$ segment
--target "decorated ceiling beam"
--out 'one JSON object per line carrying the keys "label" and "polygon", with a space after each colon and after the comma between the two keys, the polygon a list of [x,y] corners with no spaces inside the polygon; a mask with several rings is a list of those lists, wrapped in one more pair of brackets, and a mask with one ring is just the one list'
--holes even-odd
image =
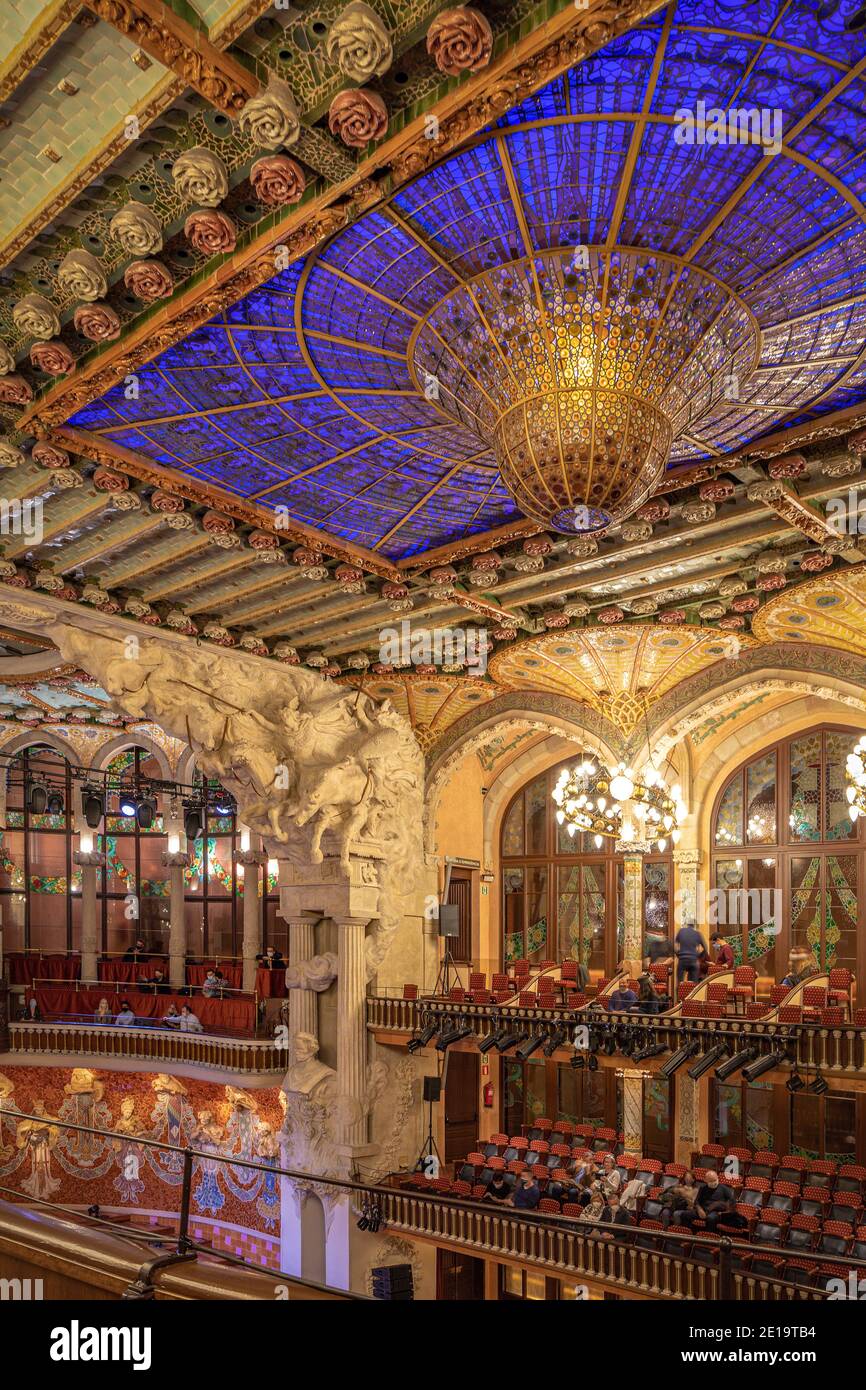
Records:
{"label": "decorated ceiling beam", "polygon": [[12,93],[40,62],[59,36],[73,20],[81,7],[81,0],[53,0],[50,4],[41,6],[38,13],[22,38],[0,62],[0,103],[6,102]]}
{"label": "decorated ceiling beam", "polygon": [[205,31],[194,27],[161,0],[84,0],[89,9],[197,91],[217,109],[232,117],[237,116],[248,100],[258,94],[261,85],[253,73],[210,41]]}

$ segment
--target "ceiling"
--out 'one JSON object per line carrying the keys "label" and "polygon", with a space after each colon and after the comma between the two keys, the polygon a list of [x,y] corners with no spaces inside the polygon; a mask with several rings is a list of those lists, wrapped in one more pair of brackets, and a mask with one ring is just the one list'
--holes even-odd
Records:
{"label": "ceiling", "polygon": [[[61,602],[306,665],[390,699],[409,716],[426,747],[522,691],[578,703],[627,733],[653,708],[725,675],[731,644],[758,670],[761,649],[863,653],[864,539],[852,517],[864,488],[866,355],[866,100],[862,6],[781,0],[711,6],[701,0],[603,5],[484,3],[493,43],[476,72],[442,73],[425,41],[440,4],[373,5],[391,43],[390,61],[364,85],[387,107],[388,130],[377,143],[348,147],[328,125],[334,98],[358,87],[328,55],[327,36],[344,3],[283,7],[238,0],[131,0],[207,56],[216,84],[108,22],[118,7],[90,4],[15,5],[11,55],[0,67],[0,338],[8,355],[0,384],[0,423],[15,496],[38,513],[39,528],[3,534],[0,583],[50,593]],[[616,266],[644,276],[650,259],[670,291],[653,311],[661,333],[683,284],[698,285],[719,319],[732,304],[746,327],[747,361],[735,396],[701,389],[645,506],[588,536],[564,534],[521,509],[503,479],[477,387],[494,393],[489,372],[514,372],[520,352],[521,282],[535,275],[575,294],[604,292]],[[677,142],[676,114],[699,91],[706,105],[782,112],[782,149]],[[488,667],[415,672],[384,654],[383,633],[485,629]],[[235,250],[208,254],[185,236],[186,221],[201,205],[174,173],[191,148],[222,161],[227,189],[210,210],[232,222]],[[109,229],[130,200],[144,205],[159,224],[167,297],[146,303],[125,283],[132,258]],[[300,118],[295,142],[265,152],[236,119],[241,105],[278,79],[290,85]],[[97,344],[75,326],[82,302],[59,273],[68,251],[86,251],[97,260],[118,334]],[[33,293],[50,301],[72,368],[53,377],[37,368],[14,309]],[[252,167],[275,152],[295,160],[306,184],[300,201],[269,207],[256,196]],[[566,284],[578,247],[588,248],[590,278]],[[510,301],[490,267],[511,266]],[[8,654],[35,651],[10,629]],[[139,134],[124,139],[123,120],[134,112]],[[425,394],[429,372],[445,390]]]}

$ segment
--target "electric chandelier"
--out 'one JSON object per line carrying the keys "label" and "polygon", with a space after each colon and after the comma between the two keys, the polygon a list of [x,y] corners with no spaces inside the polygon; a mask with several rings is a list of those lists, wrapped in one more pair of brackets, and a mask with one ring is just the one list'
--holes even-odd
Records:
{"label": "electric chandelier", "polygon": [[605,838],[612,838],[623,842],[646,843],[662,851],[666,850],[668,838],[676,845],[680,837],[680,823],[688,813],[677,784],[669,792],[662,776],[650,762],[638,775],[621,762],[612,772],[589,758],[571,768],[564,768],[551,795],[559,808],[556,814],[558,822],[565,825],[571,837],[579,831],[593,833],[596,846],[600,848]]}
{"label": "electric chandelier", "polygon": [[846,772],[848,784],[846,791],[850,818],[855,823],[860,815],[866,815],[866,735],[862,735],[848,756],[846,762]]}

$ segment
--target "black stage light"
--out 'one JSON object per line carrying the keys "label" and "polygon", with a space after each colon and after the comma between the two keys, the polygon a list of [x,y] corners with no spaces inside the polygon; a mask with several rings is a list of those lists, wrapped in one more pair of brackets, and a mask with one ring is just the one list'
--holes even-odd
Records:
{"label": "black stage light", "polygon": [[54,790],[49,793],[47,800],[47,810],[49,814],[57,816],[62,815],[64,811],[64,799],[63,795],[60,791]]}
{"label": "black stage light", "polygon": [[481,1041],[478,1049],[481,1054],[485,1055],[493,1049],[497,1045],[499,1041],[507,1036],[508,1028],[498,1028]]}
{"label": "black stage light", "polygon": [[617,1050],[617,1041],[615,1036],[610,1032],[604,1039],[601,1049],[607,1056],[613,1056]]}
{"label": "black stage light", "polygon": [[554,1053],[557,1049],[565,1044],[568,1038],[568,1033],[566,1027],[557,1027],[550,1032],[548,1039],[544,1047],[544,1055],[549,1058],[553,1056]]}
{"label": "black stage light", "polygon": [[819,1071],[808,1088],[811,1094],[819,1096],[826,1094],[829,1089],[828,1084]]}
{"label": "black stage light", "polygon": [[193,841],[199,838],[202,833],[202,815],[200,809],[196,807],[184,806],[184,831],[188,840]]}
{"label": "black stage light", "polygon": [[499,1053],[503,1054],[511,1048],[521,1044],[526,1038],[527,1034],[508,1031],[502,1039],[497,1042],[496,1046]]}
{"label": "black stage light", "polygon": [[439,1031],[438,1024],[434,1022],[427,1024],[419,1034],[411,1039],[407,1045],[407,1050],[412,1053],[421,1050],[429,1044]]}
{"label": "black stage light", "polygon": [[659,1069],[659,1074],[670,1079],[681,1066],[699,1051],[699,1042],[694,1038],[680,1047]]}
{"label": "black stage light", "polygon": [[463,1020],[463,1022],[452,1026],[450,1030],[443,1032],[435,1044],[436,1051],[445,1052],[450,1045],[460,1041],[474,1034],[474,1029]]}
{"label": "black stage light", "polygon": [[105,807],[103,794],[100,790],[92,786],[85,786],[82,791],[82,808],[86,824],[91,829],[98,829],[103,819]]}
{"label": "black stage light", "polygon": [[720,1043],[712,1047],[689,1068],[687,1074],[689,1078],[695,1081],[699,1080],[721,1057],[725,1056],[727,1050],[725,1044]]}
{"label": "black stage light", "polygon": [[743,1068],[743,1079],[751,1083],[767,1072],[780,1065],[788,1059],[788,1054],[786,1050],[778,1050],[758,1058]]}
{"label": "black stage light", "polygon": [[227,816],[231,814],[233,810],[233,806],[231,800],[226,796],[221,794],[215,799],[214,808],[217,814],[223,816]]}
{"label": "black stage light", "polygon": [[588,1069],[593,1072],[598,1070],[599,1064],[597,1055],[595,1053],[591,1053],[587,1062]]}
{"label": "black stage light", "polygon": [[31,814],[43,814],[46,810],[48,799],[48,792],[44,783],[40,782],[32,782],[30,786],[28,798],[28,806]]}
{"label": "black stage light", "polygon": [[148,830],[152,827],[156,817],[157,809],[155,800],[149,796],[144,796],[138,802],[136,812],[136,816],[139,827],[143,830]]}
{"label": "black stage light", "polygon": [[785,1087],[790,1093],[794,1094],[803,1089],[806,1084],[800,1076],[795,1067],[794,1073],[785,1081]]}
{"label": "black stage light", "polygon": [[119,810],[122,817],[131,818],[135,817],[137,810],[137,802],[133,796],[127,793],[122,793],[119,798]]}
{"label": "black stage light", "polygon": [[758,1056],[758,1048],[753,1046],[740,1050],[716,1067],[714,1074],[716,1080],[724,1081],[753,1059]]}
{"label": "black stage light", "polygon": [[542,1046],[545,1037],[545,1033],[537,1033],[531,1036],[516,1049],[515,1056],[520,1059],[525,1061]]}
{"label": "black stage light", "polygon": [[636,1062],[644,1060],[651,1057],[659,1056],[667,1051],[667,1045],[663,1043],[650,1044],[632,1053],[632,1060]]}
{"label": "black stage light", "polygon": [[582,1053],[575,1052],[570,1061],[570,1066],[575,1070],[580,1070],[585,1068],[586,1060]]}

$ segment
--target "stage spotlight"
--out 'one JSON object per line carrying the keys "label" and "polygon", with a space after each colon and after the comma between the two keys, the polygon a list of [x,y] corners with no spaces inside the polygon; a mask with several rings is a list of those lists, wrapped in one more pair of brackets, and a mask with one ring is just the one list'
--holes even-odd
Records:
{"label": "stage spotlight", "polygon": [[751,1083],[767,1072],[780,1065],[788,1059],[788,1054],[786,1050],[779,1050],[760,1057],[743,1068],[743,1079]]}
{"label": "stage spotlight", "polygon": [[726,1054],[726,1044],[719,1043],[710,1049],[689,1068],[687,1074],[691,1080],[697,1081],[721,1058]]}
{"label": "stage spotlight", "polygon": [[155,800],[151,796],[141,797],[137,805],[136,812],[136,816],[139,827],[143,830],[148,830],[152,827],[156,817],[157,809]]}
{"label": "stage spotlight", "polygon": [[91,786],[86,786],[82,791],[82,808],[86,824],[91,829],[98,829],[103,819],[105,807],[104,802],[104,797],[100,790]]}
{"label": "stage spotlight", "polygon": [[184,831],[188,840],[194,841],[200,837],[202,833],[202,815],[200,809],[196,807],[185,806],[184,811]]}
{"label": "stage spotlight", "polygon": [[667,1045],[663,1043],[650,1044],[636,1051],[632,1055],[632,1060],[636,1062],[660,1055],[667,1051]]}
{"label": "stage spotlight", "polygon": [[508,1028],[498,1028],[480,1042],[478,1050],[484,1056],[496,1046],[498,1042],[506,1037],[508,1032]]}
{"label": "stage spotlight", "polygon": [[714,1072],[715,1079],[723,1082],[758,1055],[758,1048],[753,1046],[737,1052],[719,1065]]}
{"label": "stage spotlight", "polygon": [[699,1051],[699,1042],[694,1038],[680,1047],[662,1066],[659,1070],[659,1074],[670,1079],[681,1066]]}
{"label": "stage spotlight", "polygon": [[537,1033],[532,1035],[516,1049],[515,1056],[520,1059],[525,1061],[535,1052],[541,1047],[545,1037],[545,1033]]}
{"label": "stage spotlight", "polygon": [[64,798],[61,792],[54,790],[49,793],[47,800],[47,810],[49,814],[57,816],[62,815],[64,811]]}
{"label": "stage spotlight", "polygon": [[586,1064],[586,1060],[583,1054],[575,1052],[570,1061],[570,1066],[575,1070],[580,1070],[585,1068]]}
{"label": "stage spotlight", "polygon": [[48,792],[44,783],[40,782],[33,782],[30,787],[28,799],[28,806],[31,814],[43,814],[46,809],[48,801]]}
{"label": "stage spotlight", "polygon": [[511,1047],[515,1047],[525,1041],[527,1035],[523,1033],[517,1033],[509,1031],[496,1044],[497,1050],[501,1055],[508,1051]]}
{"label": "stage spotlight", "polygon": [[598,1056],[592,1052],[587,1061],[587,1066],[590,1071],[597,1071],[599,1067]]}
{"label": "stage spotlight", "polygon": [[610,1032],[604,1039],[601,1049],[607,1056],[613,1056],[617,1050],[617,1041],[615,1036]]}
{"label": "stage spotlight", "polygon": [[825,1079],[821,1075],[819,1071],[813,1081],[808,1087],[809,1092],[814,1095],[821,1096],[827,1093],[829,1086]]}
{"label": "stage spotlight", "polygon": [[120,815],[126,818],[135,818],[137,811],[137,802],[130,794],[122,793],[119,799],[119,809]]}
{"label": "stage spotlight", "polygon": [[232,815],[233,806],[230,800],[227,796],[221,794],[214,802],[214,808],[217,814],[224,816]]}
{"label": "stage spotlight", "polygon": [[795,1094],[804,1088],[806,1084],[800,1076],[796,1068],[792,1075],[785,1081],[785,1087],[790,1093]]}
{"label": "stage spotlight", "polygon": [[426,1025],[419,1034],[411,1039],[407,1045],[407,1049],[411,1054],[421,1050],[429,1044],[439,1031],[437,1023],[433,1022]]}
{"label": "stage spotlight", "polygon": [[455,1024],[447,1031],[443,1031],[435,1045],[435,1049],[441,1052],[445,1052],[449,1046],[474,1034],[474,1030],[465,1020],[461,1023]]}
{"label": "stage spotlight", "polygon": [[559,1027],[550,1032],[548,1039],[544,1047],[544,1055],[549,1058],[553,1056],[554,1052],[560,1047],[564,1045],[568,1038],[567,1028]]}

